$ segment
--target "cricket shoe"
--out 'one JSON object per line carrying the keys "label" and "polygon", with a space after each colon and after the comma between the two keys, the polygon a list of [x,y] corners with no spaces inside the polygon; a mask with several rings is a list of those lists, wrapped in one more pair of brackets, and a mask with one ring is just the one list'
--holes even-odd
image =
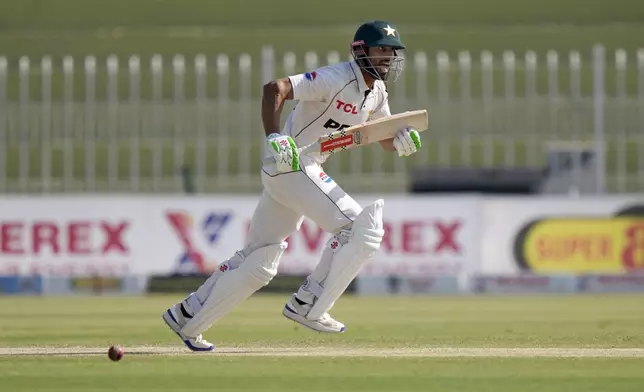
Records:
{"label": "cricket shoe", "polygon": [[189,319],[193,317],[186,309],[183,302],[176,304],[171,307],[162,315],[165,322],[181,339],[188,348],[193,351],[198,352],[212,351],[215,348],[213,344],[203,339],[202,335],[200,334],[194,337],[187,336],[181,332],[182,327],[186,325]]}
{"label": "cricket shoe", "polygon": [[312,307],[312,305],[298,299],[296,295],[294,294],[284,307],[283,314],[286,317],[306,327],[318,332],[337,333],[344,332],[345,328],[344,324],[332,318],[328,313],[324,313],[318,320],[308,320],[305,316]]}

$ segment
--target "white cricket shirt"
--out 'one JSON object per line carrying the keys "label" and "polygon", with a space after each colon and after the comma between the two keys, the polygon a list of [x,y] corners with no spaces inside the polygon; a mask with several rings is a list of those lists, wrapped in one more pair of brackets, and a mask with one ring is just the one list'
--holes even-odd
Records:
{"label": "white cricket shirt", "polygon": [[[316,141],[319,137],[340,129],[359,124],[371,119],[375,119],[391,115],[387,99],[387,93],[384,82],[376,80],[371,91],[367,86],[357,63],[350,61],[319,68],[314,71],[296,75],[289,76],[292,85],[294,98],[298,103],[288,117],[282,133],[291,136],[300,148]],[[318,153],[308,154],[317,162],[321,164],[327,159]]]}

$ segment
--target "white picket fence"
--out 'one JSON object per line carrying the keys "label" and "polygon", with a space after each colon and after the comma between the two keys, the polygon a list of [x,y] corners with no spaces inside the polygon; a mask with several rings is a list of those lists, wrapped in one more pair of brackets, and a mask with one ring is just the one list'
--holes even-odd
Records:
{"label": "white picket fence", "polygon": [[[278,56],[272,48],[265,47],[257,60],[247,53],[236,57],[220,54],[190,58],[178,54],[171,59],[109,56],[103,60],[90,55],[80,60],[67,56],[55,60],[50,56],[39,59],[21,57],[15,64],[0,56],[0,192],[177,192],[183,190],[185,169],[189,167],[199,192],[256,191],[260,186],[258,175],[262,135],[260,112],[260,87],[271,79],[342,61],[340,53],[332,52],[321,58],[315,51],[299,56],[291,52]],[[621,49],[609,54],[599,45],[591,53],[551,51],[541,56],[531,50],[521,55],[507,50],[500,56],[487,52],[476,54],[464,51],[453,57],[442,51],[432,55],[419,51],[407,56],[405,73],[389,87],[393,112],[426,107],[430,113],[431,132],[424,134],[425,148],[411,159],[399,159],[376,148],[359,149],[330,158],[327,170],[349,191],[405,191],[408,170],[415,165],[465,166],[543,166],[546,144],[556,141],[591,143],[598,154],[600,170],[596,173],[601,190],[616,192],[644,190],[644,49],[631,53]]]}

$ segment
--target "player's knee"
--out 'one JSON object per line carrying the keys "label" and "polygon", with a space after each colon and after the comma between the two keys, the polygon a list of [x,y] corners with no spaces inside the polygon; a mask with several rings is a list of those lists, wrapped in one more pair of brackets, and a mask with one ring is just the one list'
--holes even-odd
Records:
{"label": "player's knee", "polygon": [[376,202],[364,208],[354,221],[351,228],[351,234],[352,240],[366,257],[371,257],[379,248],[383,238],[384,234],[382,215],[382,211],[384,203],[382,200],[377,200]]}
{"label": "player's knee", "polygon": [[285,241],[277,244],[268,245],[257,249],[245,257],[244,262],[238,267],[248,275],[248,282],[257,290],[266,285],[276,276],[278,269],[279,262],[288,245]]}

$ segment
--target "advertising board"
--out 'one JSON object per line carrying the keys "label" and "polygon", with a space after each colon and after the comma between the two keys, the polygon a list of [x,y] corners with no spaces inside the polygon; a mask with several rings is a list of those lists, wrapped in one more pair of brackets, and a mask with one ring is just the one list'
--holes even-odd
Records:
{"label": "advertising board", "polygon": [[481,261],[479,272],[486,274],[506,274],[527,272],[537,274],[569,274],[578,275],[591,273],[614,274],[630,273],[644,269],[644,197],[630,197],[610,196],[606,197],[568,198],[555,197],[529,198],[491,198],[484,201],[481,238]]}
{"label": "advertising board", "polygon": [[[472,268],[478,257],[477,239],[478,225],[478,202],[472,198],[445,198],[385,197],[384,216],[385,235],[379,253],[362,270],[362,275],[425,275],[450,273],[457,274]],[[237,198],[229,200],[218,198],[214,199],[193,199],[160,205],[156,209],[161,222],[155,228],[160,244],[154,251],[159,254],[153,258],[159,262],[157,266],[167,272],[182,273],[210,273],[221,262],[244,246],[256,202],[256,198]],[[287,238],[288,247],[280,262],[279,273],[291,275],[306,275],[315,267],[330,235],[308,219],[304,219],[300,229]],[[363,197],[356,199],[364,205],[375,199]]]}
{"label": "advertising board", "polygon": [[127,199],[82,197],[74,198],[5,198],[0,201],[0,275],[53,275],[57,276],[98,275],[123,275],[136,272],[137,262],[145,258],[145,248],[149,243],[145,235],[145,227],[140,225],[147,218],[145,209],[140,208],[141,203],[131,202]]}
{"label": "advertising board", "polygon": [[[244,246],[257,200],[254,196],[172,197],[127,196],[111,197],[4,198],[0,204],[0,274],[12,275],[79,276],[100,276],[209,274],[222,262]],[[367,276],[404,275],[462,274],[474,268],[478,260],[479,201],[471,197],[415,197],[394,196],[385,198],[384,215],[385,236],[378,255],[366,265],[361,273]],[[330,235],[306,218],[300,228],[287,239],[289,246],[280,263],[279,274],[306,275],[315,267]],[[374,201],[375,197],[359,197],[358,201],[364,204]]]}

